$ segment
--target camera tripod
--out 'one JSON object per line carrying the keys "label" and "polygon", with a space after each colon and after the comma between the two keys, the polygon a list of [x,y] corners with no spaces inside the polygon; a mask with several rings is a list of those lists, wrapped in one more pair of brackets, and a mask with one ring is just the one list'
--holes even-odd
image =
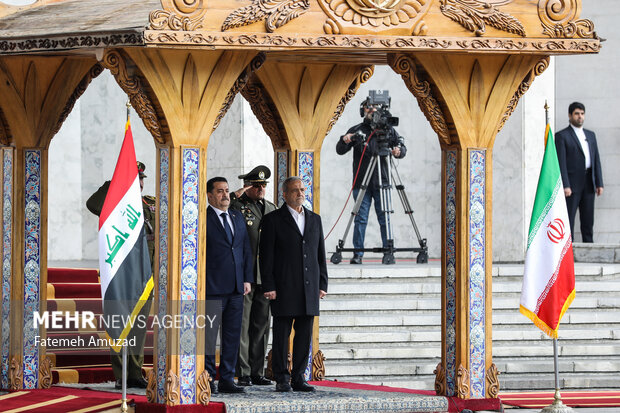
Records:
{"label": "camera tripod", "polygon": [[[363,179],[362,184],[342,239],[339,240],[336,249],[329,260],[334,264],[339,264],[342,260],[342,252],[384,252],[384,264],[395,264],[394,252],[407,251],[418,252],[416,263],[428,263],[428,254],[426,240],[421,237],[413,215],[413,211],[411,207],[389,148],[382,148],[380,153],[373,154]],[[387,246],[371,248],[344,248],[344,244],[352,223],[357,215],[371,179],[376,168],[379,168],[378,177],[380,190],[381,210],[385,217],[386,228]],[[390,217],[394,212],[392,206],[391,191],[392,187],[391,180],[395,182],[397,191],[405,212],[409,217],[419,243],[420,248],[395,248]],[[387,163],[390,167],[386,182],[382,182],[381,166]]]}

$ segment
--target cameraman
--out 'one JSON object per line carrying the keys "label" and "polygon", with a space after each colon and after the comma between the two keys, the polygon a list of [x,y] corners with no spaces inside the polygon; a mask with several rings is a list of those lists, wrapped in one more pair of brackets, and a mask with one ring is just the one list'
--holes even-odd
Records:
{"label": "cameraman", "polygon": [[[392,126],[385,126],[383,131],[378,131],[373,124],[373,114],[377,111],[377,107],[371,104],[370,96],[360,106],[360,115],[364,117],[363,122],[349,129],[345,135],[341,136],[336,146],[336,152],[340,155],[344,155],[353,147],[353,176],[354,182],[353,195],[356,200],[359,193],[366,170],[373,155],[379,152],[378,140],[380,133],[385,132],[385,138],[393,156],[399,159],[406,155],[406,147],[403,139]],[[351,264],[361,264],[362,262],[365,234],[371,202],[374,198],[375,210],[380,227],[383,247],[388,247],[387,240],[385,215],[381,208],[380,189],[377,170],[380,168],[377,166],[374,171],[354,222],[353,241],[354,248],[361,250],[356,252],[350,261]],[[389,166],[386,162],[381,162],[381,182],[385,184],[388,182]],[[394,262],[392,253],[385,252],[381,263],[386,264]],[[367,146],[364,153],[365,141]],[[363,152],[363,157],[360,163]]]}

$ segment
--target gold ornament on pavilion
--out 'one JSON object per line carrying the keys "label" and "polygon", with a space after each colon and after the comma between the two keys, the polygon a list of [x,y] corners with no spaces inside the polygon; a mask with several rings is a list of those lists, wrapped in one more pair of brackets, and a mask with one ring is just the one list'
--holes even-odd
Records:
{"label": "gold ornament on pavilion", "polygon": [[514,0],[440,0],[440,9],[443,14],[458,23],[465,28],[475,33],[476,36],[481,36],[485,34],[487,24],[497,29],[525,37],[526,35],[524,27],[521,22],[510,14],[500,11],[497,7],[511,3]]}
{"label": "gold ornament on pavilion", "polygon": [[207,9],[206,4],[206,0],[162,0],[162,5],[165,10],[156,10],[150,13],[149,18],[149,29],[154,30],[162,30],[191,31],[196,30],[202,27],[202,21]]}
{"label": "gold ornament on pavilion", "polygon": [[499,378],[498,377],[500,373],[496,366],[493,362],[487,371],[486,377],[487,391],[487,396],[491,398],[497,398],[499,394],[500,386]]}
{"label": "gold ornament on pavilion", "polygon": [[329,17],[324,26],[325,32],[329,34],[342,34],[355,32],[347,29],[349,25],[357,26],[359,31],[359,27],[369,29],[375,32],[379,29],[384,29],[404,25],[408,35],[425,35],[427,29],[422,19],[431,4],[431,0],[322,0],[318,2]]}
{"label": "gold ornament on pavilion", "polygon": [[147,382],[146,395],[148,403],[157,403],[157,392],[156,388],[157,386],[157,378],[154,369],[150,369],[146,375]]}
{"label": "gold ornament on pavilion", "polygon": [[46,355],[42,357],[39,369],[40,377],[40,388],[45,389],[50,388],[52,384],[52,369],[53,365],[52,361],[50,357]]}
{"label": "gold ornament on pavilion", "polygon": [[578,0],[539,0],[538,5],[538,12],[543,28],[543,33],[552,38],[584,38],[599,39],[594,29],[594,25],[592,21],[585,19],[577,20],[581,12],[581,2]]}
{"label": "gold ornament on pavilion", "polygon": [[238,9],[229,15],[222,24],[221,31],[225,31],[232,28],[240,27],[264,20],[267,32],[273,32],[278,28],[305,13],[310,8],[309,0],[253,0],[252,4]]}

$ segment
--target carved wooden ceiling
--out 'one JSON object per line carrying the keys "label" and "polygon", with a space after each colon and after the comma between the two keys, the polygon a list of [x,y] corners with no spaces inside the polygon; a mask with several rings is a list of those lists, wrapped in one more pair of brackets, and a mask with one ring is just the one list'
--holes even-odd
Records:
{"label": "carved wooden ceiling", "polygon": [[581,0],[235,0],[130,0],[40,0],[28,7],[22,8],[0,5],[0,54],[28,53],[130,46],[145,47],[192,47],[212,49],[250,49],[281,52],[283,61],[298,53],[334,61],[384,61],[387,53],[396,51],[564,54],[597,53],[601,46],[592,22],[581,18]]}

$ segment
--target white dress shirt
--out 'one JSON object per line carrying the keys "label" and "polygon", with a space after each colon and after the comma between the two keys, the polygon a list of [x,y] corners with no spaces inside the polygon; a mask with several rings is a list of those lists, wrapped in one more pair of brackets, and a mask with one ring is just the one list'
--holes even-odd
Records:
{"label": "white dress shirt", "polygon": [[300,232],[303,236],[304,233],[305,223],[305,211],[302,206],[302,208],[301,212],[298,212],[292,208],[287,204],[287,207],[298,227]]}
{"label": "white dress shirt", "polygon": [[591,168],[591,157],[588,143],[586,139],[585,133],[582,127],[577,127],[571,124],[571,126],[575,132],[581,145],[583,152],[585,156],[585,168],[587,169]]}
{"label": "white dress shirt", "polygon": [[229,212],[228,211],[224,211],[217,208],[210,204],[209,205],[216,213],[218,217],[223,228],[225,228],[224,225],[223,217],[220,215],[223,213],[227,213],[226,218],[228,222],[232,232],[232,233],[234,237],[234,226]]}

